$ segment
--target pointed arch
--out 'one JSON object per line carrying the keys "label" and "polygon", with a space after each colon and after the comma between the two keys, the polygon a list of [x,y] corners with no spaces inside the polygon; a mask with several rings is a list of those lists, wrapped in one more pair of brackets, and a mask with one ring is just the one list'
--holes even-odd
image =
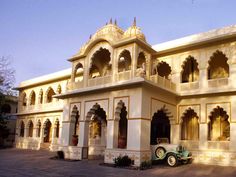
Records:
{"label": "pointed arch", "polygon": [[33,137],[33,132],[34,126],[32,120],[29,120],[28,123],[28,137]]}
{"label": "pointed arch", "polygon": [[109,50],[101,47],[101,48],[94,53],[91,59],[90,67],[89,70],[89,74],[90,78],[101,77],[112,74],[111,73],[111,54]]}
{"label": "pointed arch", "polygon": [[52,124],[50,120],[48,119],[44,122],[43,126],[44,130],[43,134],[44,132],[44,142],[47,142],[45,143],[50,142],[51,142],[51,138],[52,128]]}
{"label": "pointed arch", "polygon": [[60,124],[59,119],[56,119],[55,124],[54,122],[55,130],[55,137],[58,138],[59,138]]}
{"label": "pointed arch", "polygon": [[199,118],[197,114],[193,109],[189,108],[184,112],[182,117],[181,118],[181,139],[184,140],[199,140]]}
{"label": "pointed arch", "polygon": [[228,59],[225,54],[221,51],[217,50],[217,51],[213,53],[213,54],[208,62],[209,66],[208,67],[208,77],[209,81],[211,79],[225,78],[229,77],[229,67],[228,62],[227,64]]}
{"label": "pointed arch", "polygon": [[230,124],[228,119],[229,117],[226,111],[222,108],[218,106],[215,108],[214,108],[209,117],[208,128],[208,140],[215,141],[229,141],[230,139]]}
{"label": "pointed arch", "polygon": [[40,89],[39,94],[39,104],[42,104],[43,102],[43,89]]}
{"label": "pointed arch", "polygon": [[21,97],[22,105],[23,106],[27,106],[27,97],[26,92],[23,92]]}
{"label": "pointed arch", "polygon": [[32,90],[29,97],[29,105],[35,105],[36,101],[36,95],[34,90]]}
{"label": "pointed arch", "polygon": [[21,121],[20,126],[20,137],[24,137],[25,131],[25,126],[24,121]]}
{"label": "pointed arch", "polygon": [[127,116],[128,114],[127,109],[124,102],[121,99],[117,104],[115,115],[115,119],[119,121],[118,130],[118,148],[125,149],[127,146],[127,141],[128,125],[128,121]]}
{"label": "pointed arch", "polygon": [[165,105],[160,109],[156,112],[154,114],[152,118],[151,125],[151,131],[150,144],[153,145],[158,144],[157,139],[164,139],[168,140],[169,143],[170,141],[170,122],[169,117],[166,110]]}
{"label": "pointed arch", "polygon": [[143,68],[143,64],[147,63],[146,62],[146,58],[144,52],[140,52],[137,59],[137,69],[142,68]]}
{"label": "pointed arch", "polygon": [[121,72],[131,70],[131,55],[129,51],[125,49],[125,50],[122,51],[119,56],[118,61],[118,72]]}
{"label": "pointed arch", "polygon": [[157,71],[158,75],[167,79],[169,79],[169,77],[171,73],[171,68],[168,63],[167,63],[163,61],[158,63],[156,69],[157,67]]}
{"label": "pointed arch", "polygon": [[45,94],[46,98],[46,103],[49,103],[53,101],[53,95],[55,95],[55,94],[54,90],[50,87],[49,87],[46,92]]}
{"label": "pointed arch", "polygon": [[37,137],[40,137],[41,131],[41,122],[42,121],[38,120],[37,125]]}
{"label": "pointed arch", "polygon": [[73,78],[77,78],[75,77],[81,73],[83,73],[83,68],[84,70],[82,63],[80,63],[80,62],[76,64],[74,70],[72,74],[73,74]]}
{"label": "pointed arch", "polygon": [[199,72],[198,63],[196,59],[190,55],[185,59],[186,60],[183,62],[181,75],[182,79],[182,83],[191,82],[197,81],[199,78]]}
{"label": "pointed arch", "polygon": [[61,94],[62,93],[62,89],[60,84],[58,84],[57,89],[57,94]]}

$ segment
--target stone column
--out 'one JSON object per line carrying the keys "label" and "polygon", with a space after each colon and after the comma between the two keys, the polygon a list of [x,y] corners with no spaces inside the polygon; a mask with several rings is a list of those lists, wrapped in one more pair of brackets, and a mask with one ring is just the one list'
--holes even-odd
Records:
{"label": "stone column", "polygon": [[199,148],[200,150],[207,149],[208,147],[208,125],[207,123],[201,124],[203,123],[199,124]]}
{"label": "stone column", "polygon": [[111,149],[119,147],[118,146],[118,131],[119,121],[117,120],[109,120],[107,123],[107,146],[106,144],[107,149]]}
{"label": "stone column", "polygon": [[180,140],[180,124],[171,124],[170,127],[170,132],[171,130],[170,135],[170,143],[174,144],[178,144]]}
{"label": "stone column", "polygon": [[132,55],[132,60],[131,65],[132,63],[131,68],[131,78],[134,78],[136,75],[137,64],[138,52],[138,48],[137,44],[134,44],[134,47]]}
{"label": "stone column", "polygon": [[82,151],[82,159],[87,159],[88,157],[88,146],[89,130],[89,121],[85,120],[87,121],[81,121],[79,125],[80,129],[79,127],[79,139],[78,146],[81,147]]}

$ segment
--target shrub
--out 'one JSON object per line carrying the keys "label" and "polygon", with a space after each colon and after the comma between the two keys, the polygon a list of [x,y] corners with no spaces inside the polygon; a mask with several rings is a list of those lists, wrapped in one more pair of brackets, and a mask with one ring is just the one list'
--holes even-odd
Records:
{"label": "shrub", "polygon": [[62,151],[57,151],[57,157],[60,159],[64,159],[64,152]]}
{"label": "shrub", "polygon": [[152,168],[152,161],[151,160],[149,161],[143,161],[141,164],[140,169],[142,170]]}
{"label": "shrub", "polygon": [[126,166],[130,166],[132,162],[132,161],[126,154],[125,156],[121,157],[123,156],[120,156],[114,159],[115,166],[123,167]]}

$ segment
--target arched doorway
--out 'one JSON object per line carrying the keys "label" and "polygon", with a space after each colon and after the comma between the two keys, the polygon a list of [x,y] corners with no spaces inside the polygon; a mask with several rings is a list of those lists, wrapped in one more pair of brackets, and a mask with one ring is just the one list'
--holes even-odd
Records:
{"label": "arched doorway", "polygon": [[159,139],[161,139],[159,138],[168,140],[169,143],[170,141],[170,122],[168,117],[163,109],[159,110],[155,113],[154,114],[151,123],[151,133],[150,144],[153,145],[157,144],[157,138]]}
{"label": "arched doorway", "polygon": [[50,120],[47,119],[47,120],[44,125],[44,143],[50,143],[51,141],[51,136],[52,138],[51,134],[52,136],[52,131],[51,126],[52,128]]}
{"label": "arched doorway", "polygon": [[88,135],[89,140],[88,145],[89,149],[88,154],[90,159],[99,158],[104,156],[104,151],[106,147],[106,141],[107,137],[106,135],[107,129],[106,131],[107,126],[106,113],[98,104],[95,104],[92,109],[88,112],[90,122],[89,123],[89,131]]}

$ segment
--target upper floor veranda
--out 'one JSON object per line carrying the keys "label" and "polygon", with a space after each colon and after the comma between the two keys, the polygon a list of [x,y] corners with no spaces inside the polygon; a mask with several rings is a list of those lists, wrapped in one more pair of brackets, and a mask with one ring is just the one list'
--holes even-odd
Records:
{"label": "upper floor veranda", "polygon": [[98,88],[110,87],[116,85],[120,85],[137,81],[148,82],[148,83],[174,93],[178,96],[183,96],[224,92],[231,92],[236,91],[236,83],[232,81],[236,80],[236,26],[231,26],[199,34],[152,46],[147,43],[144,35],[134,20],[133,25],[125,31],[120,28],[111,22],[100,29],[93,35],[90,38],[86,44],[82,46],[78,53],[68,60],[72,63],[72,68],[61,74],[49,77],[45,76],[44,78],[23,82],[18,88],[20,91],[20,104],[24,107],[18,110],[23,110],[27,108],[35,109],[36,106],[40,110],[43,104],[48,105],[50,104],[55,105],[56,102],[50,103],[56,99],[59,106],[60,105],[58,99],[52,97],[55,95],[65,95],[75,91],[85,91],[88,89],[92,90]]}

